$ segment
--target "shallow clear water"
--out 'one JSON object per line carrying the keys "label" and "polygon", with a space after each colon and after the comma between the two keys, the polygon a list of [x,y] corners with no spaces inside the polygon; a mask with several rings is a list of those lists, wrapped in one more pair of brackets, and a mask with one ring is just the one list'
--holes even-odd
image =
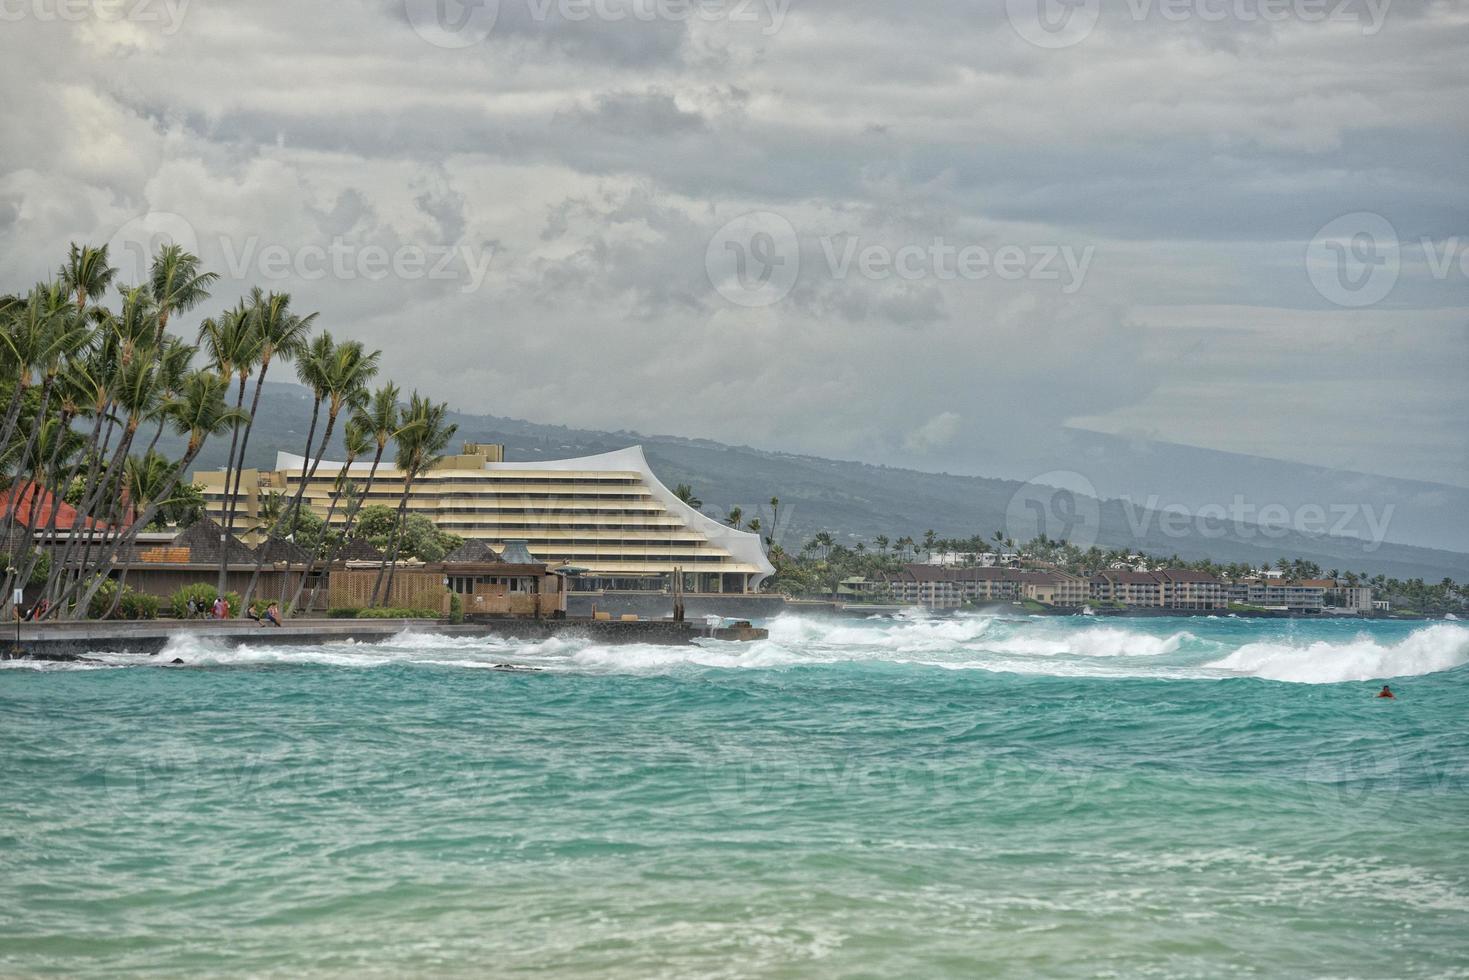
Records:
{"label": "shallow clear water", "polygon": [[[1462,625],[1178,619],[1114,620],[965,618],[856,621],[776,620],[769,642],[697,648],[601,647],[561,639],[537,645],[405,635],[385,644],[227,650],[184,639],[164,656],[93,668],[7,665],[0,677],[0,974],[346,975],[547,973],[578,976],[1469,976],[1469,630]],[[1403,696],[1394,703],[1370,697],[1385,676]],[[544,669],[512,673],[483,668],[508,661]],[[179,655],[191,669],[157,666]]]}

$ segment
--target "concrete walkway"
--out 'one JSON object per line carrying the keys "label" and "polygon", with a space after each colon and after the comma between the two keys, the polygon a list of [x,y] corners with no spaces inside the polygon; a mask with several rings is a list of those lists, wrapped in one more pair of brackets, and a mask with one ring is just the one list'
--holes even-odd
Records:
{"label": "concrete walkway", "polygon": [[453,624],[437,620],[393,619],[322,619],[288,620],[283,627],[262,627],[249,620],[165,620],[22,624],[18,648],[13,631],[7,636],[0,632],[0,657],[70,660],[97,654],[127,653],[153,655],[164,649],[172,638],[182,635],[200,636],[234,645],[293,645],[344,641],[381,642],[407,630],[450,636],[492,636],[536,640],[557,636],[581,637],[600,643],[646,643],[664,645],[686,645],[701,637],[734,640],[763,639],[764,630],[710,630],[699,624],[644,620],[633,622],[577,620],[500,620]]}

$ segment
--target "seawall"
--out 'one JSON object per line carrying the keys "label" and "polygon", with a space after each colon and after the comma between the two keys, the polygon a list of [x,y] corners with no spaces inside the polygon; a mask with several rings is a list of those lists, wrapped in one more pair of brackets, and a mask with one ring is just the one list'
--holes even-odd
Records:
{"label": "seawall", "polygon": [[474,637],[493,636],[535,640],[557,636],[586,639],[595,643],[685,645],[704,637],[732,640],[757,638],[748,633],[729,629],[710,630],[700,622],[677,623],[666,621],[609,622],[570,618],[558,620],[499,620],[450,624],[434,620],[398,619],[376,620],[292,620],[282,627],[263,627],[234,620],[62,623],[22,626],[18,646],[14,632],[0,636],[0,659],[19,657],[46,660],[73,660],[93,655],[118,654],[157,655],[177,636],[193,635],[230,645],[274,646],[353,641],[367,643],[382,642],[406,630],[437,635]]}

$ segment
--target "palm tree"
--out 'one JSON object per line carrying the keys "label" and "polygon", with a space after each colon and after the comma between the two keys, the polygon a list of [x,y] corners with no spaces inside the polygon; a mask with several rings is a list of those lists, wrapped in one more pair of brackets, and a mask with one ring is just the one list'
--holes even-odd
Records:
{"label": "palm tree", "polygon": [[323,521],[322,533],[314,544],[308,563],[292,596],[288,608],[296,609],[306,582],[314,569],[317,561],[328,544],[332,520],[342,496],[352,485],[350,481],[350,468],[360,456],[366,453],[372,444],[371,434],[353,417],[344,425],[343,438],[345,453],[344,462],[336,477],[326,516]]}
{"label": "palm tree", "polygon": [[[289,510],[290,529],[286,537],[293,539],[297,533],[306,490],[315,477],[318,468],[327,450],[342,409],[349,406],[355,411],[366,401],[366,386],[377,373],[381,351],[367,352],[359,341],[349,341],[337,345],[326,331],[312,341],[307,356],[298,363],[298,374],[303,381],[311,385],[316,396],[318,410],[324,402],[327,407],[327,418],[317,450],[305,467]],[[247,604],[265,555],[265,550],[261,549],[255,572],[243,602]]]}
{"label": "palm tree", "polygon": [[89,246],[78,246],[74,241],[70,246],[68,258],[58,271],[58,277],[74,296],[78,312],[85,312],[89,299],[102,296],[115,278],[118,270],[109,265],[107,244],[97,248]]}
{"label": "palm tree", "polygon": [[[71,359],[67,366],[64,381],[66,393],[63,397],[64,404],[70,407],[73,416],[90,414],[94,420],[89,435],[81,440],[72,463],[64,475],[57,473],[52,476],[53,502],[46,520],[42,540],[53,541],[64,492],[77,477],[84,462],[88,465],[89,478],[93,475],[99,458],[98,441],[110,401],[105,379],[99,383],[98,377],[107,377],[99,357],[99,346],[94,340],[82,356]],[[35,550],[17,580],[28,581],[42,553]],[[51,576],[59,574],[58,562],[53,561],[47,584],[48,594],[52,581]],[[69,552],[74,536],[70,534],[62,553]]]}
{"label": "palm tree", "polygon": [[760,518],[757,517],[750,519],[746,526],[747,530],[758,535],[761,529],[761,523]]}
{"label": "palm tree", "polygon": [[725,523],[738,531],[741,527],[743,522],[743,512],[739,505],[731,508],[725,519]]}
{"label": "palm tree", "polygon": [[163,247],[153,260],[149,276],[148,289],[157,307],[158,318],[156,343],[160,343],[170,317],[175,312],[186,312],[208,299],[211,285],[220,278],[217,273],[199,271],[199,259],[174,242]]}
{"label": "palm tree", "polygon": [[[59,281],[35,287],[27,304],[15,347],[22,382],[33,371],[40,373],[40,387],[37,411],[24,445],[17,458],[17,487],[33,484],[43,469],[35,455],[37,442],[44,428],[52,395],[67,363],[88,341],[89,333],[84,320],[71,306],[68,293]],[[0,522],[0,541],[8,541],[19,509],[12,506]],[[13,583],[8,572],[0,612],[8,608]],[[0,446],[9,446],[8,437]]]}
{"label": "palm tree", "polygon": [[[224,432],[239,420],[239,413],[225,402],[230,380],[206,370],[199,370],[190,375],[177,398],[170,400],[165,410],[172,427],[187,440],[184,454],[174,466],[174,470],[157,495],[136,517],[129,529],[117,539],[100,567],[111,567],[118,555],[152,519],[197,457],[208,438]],[[81,593],[73,609],[73,616],[84,616],[106,576],[97,574]]]}
{"label": "palm tree", "polygon": [[304,317],[298,316],[290,310],[291,297],[284,293],[265,293],[257,287],[253,289],[248,304],[255,334],[258,342],[256,382],[248,417],[245,421],[238,453],[239,464],[236,468],[232,486],[226,478],[223,526],[226,537],[232,532],[249,438],[258,412],[264,383],[272,360],[277,358],[289,362],[303,349],[318,313],[312,313]]}
{"label": "palm tree", "polygon": [[695,494],[691,486],[685,483],[679,483],[674,490],[674,495],[682,502],[688,506],[696,510],[701,509],[703,502]]}
{"label": "palm tree", "polygon": [[[117,335],[111,328],[112,322],[109,317],[103,321],[93,342],[83,356],[71,359],[68,385],[76,389],[78,399],[85,402],[86,410],[94,419],[93,427],[81,460],[58,486],[63,490],[80,477],[84,500],[98,478],[110,447],[113,430],[118,419],[113,410],[118,381]],[[78,542],[77,534],[73,533],[67,536],[59,555],[54,555],[45,589],[46,598],[53,598]],[[48,519],[46,539],[56,530],[56,506]],[[90,512],[79,506],[79,519]],[[86,465],[85,476],[79,476],[81,462]]]}
{"label": "palm tree", "polygon": [[[166,411],[159,381],[159,366],[153,358],[139,357],[129,361],[117,360],[112,385],[112,409],[123,416],[119,441],[104,467],[99,464],[100,472],[84,486],[80,505],[76,508],[79,522],[102,520],[115,525],[123,511],[122,467],[125,463],[139,427],[144,421]],[[54,593],[57,607],[80,586],[82,573],[90,567],[93,547],[97,544],[94,534],[80,535],[80,558],[73,564],[70,559],[79,535],[70,534],[60,563],[53,562],[53,573],[72,571],[76,577],[68,584],[59,576],[47,591]],[[103,548],[108,543],[104,529]]]}
{"label": "palm tree", "polygon": [[144,509],[156,501],[163,501],[162,495],[174,475],[174,465],[164,455],[155,451],[149,451],[142,457],[130,456],[124,465],[124,483],[131,503],[135,508]]}
{"label": "palm tree", "polygon": [[[211,366],[222,377],[238,376],[238,391],[233,408],[243,417],[243,404],[248,378],[257,360],[260,345],[254,318],[242,301],[217,318],[207,318],[200,324],[199,343],[209,358]],[[228,487],[231,473],[237,464],[237,452],[241,424],[237,422],[232,427],[230,447],[224,471],[224,486]],[[224,592],[226,583],[228,550],[222,547],[217,580],[217,591]]]}
{"label": "palm tree", "polygon": [[[393,529],[391,551],[384,566],[387,571],[385,596],[390,599],[394,573],[400,550],[407,505],[414,481],[424,472],[436,465],[442,458],[444,448],[457,430],[457,425],[447,423],[447,405],[433,403],[414,391],[395,439],[398,449],[396,465],[403,475],[404,482]],[[375,583],[371,603],[376,604],[383,579],[382,569]]]}
{"label": "palm tree", "polygon": [[770,530],[770,534],[767,538],[767,545],[773,546],[779,530],[778,518],[780,505],[780,499],[776,496],[772,496],[769,501],[772,513]]}
{"label": "palm tree", "polygon": [[[400,390],[396,384],[389,382],[375,390],[364,407],[357,412],[353,420],[354,425],[370,435],[375,445],[374,456],[364,488],[350,503],[344,522],[342,533],[327,556],[326,564],[329,569],[339,550],[349,539],[357,517],[370,495],[379,466],[388,444],[397,437],[400,427]],[[307,608],[313,608],[321,583],[319,579],[308,599]]]}
{"label": "palm tree", "polygon": [[[330,366],[335,354],[336,344],[330,333],[325,331],[309,341],[296,362],[297,379],[312,391],[313,401],[312,411],[302,455],[302,470],[301,477],[281,520],[271,528],[256,550],[256,560],[251,577],[242,598],[242,611],[248,609],[264,563],[269,551],[268,544],[283,534],[290,539],[297,529],[299,509],[302,504],[306,488],[314,472],[313,458],[319,458],[319,453],[312,451],[322,406],[327,402]],[[323,439],[321,449],[324,453],[326,443]]]}

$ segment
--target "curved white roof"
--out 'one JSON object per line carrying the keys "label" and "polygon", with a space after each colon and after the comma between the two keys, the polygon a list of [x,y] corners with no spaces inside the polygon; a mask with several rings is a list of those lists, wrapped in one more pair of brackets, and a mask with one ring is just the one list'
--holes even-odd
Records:
{"label": "curved white roof", "polygon": [[[751,584],[756,586],[776,570],[766,556],[759,534],[734,529],[685,504],[657,478],[647,461],[641,444],[605,453],[568,459],[485,463],[483,469],[500,472],[637,472],[653,496],[671,513],[681,518],[687,526],[700,532],[706,539],[724,549],[736,560],[762,570]],[[276,470],[303,471],[308,463],[301,455],[277,452]],[[322,460],[317,469],[317,476],[338,474],[344,467],[343,462]],[[354,462],[347,472],[367,474],[371,469],[371,462]]]}

